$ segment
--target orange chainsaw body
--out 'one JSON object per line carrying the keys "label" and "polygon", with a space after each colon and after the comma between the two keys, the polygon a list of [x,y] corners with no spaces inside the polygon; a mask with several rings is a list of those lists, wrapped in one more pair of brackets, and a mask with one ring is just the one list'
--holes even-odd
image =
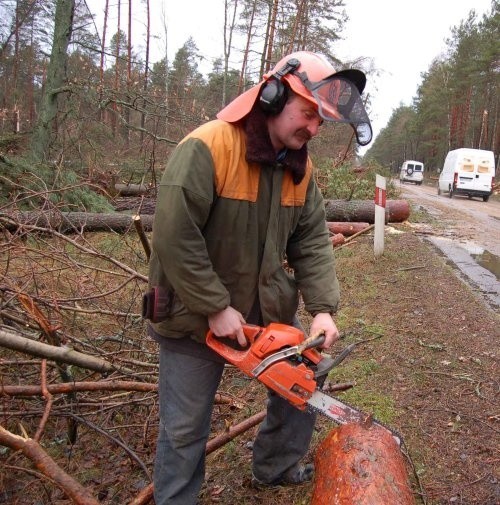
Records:
{"label": "orange chainsaw body", "polygon": [[[258,380],[287,400],[293,405],[301,410],[306,409],[306,403],[316,388],[317,384],[314,371],[311,367],[319,363],[322,359],[321,355],[315,348],[308,348],[295,353],[290,356],[286,356],[286,352],[303,344],[305,340],[304,333],[295,327],[278,323],[272,323],[265,327],[247,325],[243,326],[244,333],[249,343],[248,347],[244,348],[238,347],[237,349],[226,344],[227,340],[218,338],[209,330],[206,341],[207,345],[232,364],[249,376]],[[265,364],[267,358],[269,365]]]}

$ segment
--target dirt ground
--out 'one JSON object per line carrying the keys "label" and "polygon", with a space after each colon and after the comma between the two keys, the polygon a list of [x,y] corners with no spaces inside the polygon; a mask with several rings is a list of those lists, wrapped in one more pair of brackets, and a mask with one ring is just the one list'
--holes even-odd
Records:
{"label": "dirt ground", "polygon": [[432,231],[442,236],[451,238],[462,243],[472,241],[488,250],[492,254],[500,257],[500,194],[493,194],[487,203],[478,198],[469,198],[463,195],[454,195],[451,199],[445,194],[437,195],[435,181],[428,181],[422,187],[407,183],[398,185],[403,197],[411,202],[416,210],[422,206],[432,219]]}
{"label": "dirt ground", "polygon": [[[431,504],[495,505],[500,501],[498,465],[499,449],[498,402],[498,364],[497,349],[499,333],[498,316],[458,279],[447,264],[431,247],[401,225],[399,230],[405,232],[388,237],[384,256],[376,262],[372,257],[370,238],[366,237],[337,253],[337,266],[343,293],[342,305],[338,318],[343,338],[332,351],[333,355],[351,342],[361,342],[347,360],[331,374],[330,382],[356,381],[353,390],[339,396],[382,419],[402,434],[408,451],[408,467],[416,502]],[[209,481],[203,504],[214,503],[210,491],[218,490],[217,503],[272,504],[308,504],[313,485],[303,486],[294,492],[285,488],[279,491],[255,492],[249,488],[249,454],[245,449],[247,440],[246,435],[234,443],[230,459],[217,454],[209,458]],[[315,442],[319,442],[335,427],[328,421],[320,421]],[[243,459],[236,463],[233,450]],[[312,447],[310,460],[316,453]]]}
{"label": "dirt ground", "polygon": [[[372,237],[362,235],[336,252],[338,274],[342,291],[342,302],[337,318],[342,338],[329,352],[334,356],[349,344],[356,343],[355,349],[343,363],[329,374],[330,384],[352,382],[356,385],[338,396],[396,429],[403,437],[408,455],[404,457],[412,490],[417,504],[494,505],[500,503],[499,462],[498,358],[499,316],[460,280],[442,257],[408,223],[401,223],[387,236],[384,256],[373,259]],[[85,393],[71,409],[72,414],[82,420],[77,441],[72,447],[63,442],[69,410],[59,396],[46,429],[44,446],[58,464],[85,486],[103,504],[126,504],[150,482],[157,426],[156,394]],[[252,428],[207,457],[207,479],[199,504],[248,505],[304,505],[309,504],[314,484],[258,491],[251,486],[251,441],[257,428]],[[69,504],[69,500],[22,456],[0,447],[0,503],[24,505]],[[265,392],[261,385],[245,378],[233,368],[227,368],[220,391],[234,400],[230,404],[217,405],[213,415],[212,436],[220,435],[236,424],[265,408]],[[43,407],[43,399],[16,400],[2,397],[2,424],[17,432],[20,424],[36,429]],[[329,420],[319,419],[308,459],[314,459],[318,445],[335,427]],[[154,358],[155,346],[144,339],[139,345]],[[3,368],[4,383],[12,383],[12,365]]]}

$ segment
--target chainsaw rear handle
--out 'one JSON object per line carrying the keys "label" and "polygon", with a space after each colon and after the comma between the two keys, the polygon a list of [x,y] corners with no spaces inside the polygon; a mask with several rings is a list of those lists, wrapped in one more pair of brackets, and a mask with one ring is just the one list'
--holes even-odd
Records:
{"label": "chainsaw rear handle", "polygon": [[252,370],[270,356],[286,348],[297,347],[297,355],[302,354],[314,364],[319,363],[322,359],[321,354],[314,348],[324,342],[324,336],[315,337],[304,340],[304,333],[299,329],[292,326],[279,323],[271,323],[267,327],[263,327],[247,324],[243,325],[243,332],[249,342],[249,346],[235,348],[226,344],[225,340],[215,336],[211,330],[207,333],[206,341],[207,345],[228,361],[236,366],[249,375],[253,377]]}
{"label": "chainsaw rear handle", "polygon": [[[257,337],[265,329],[256,325],[244,324],[243,329],[244,335],[249,343],[248,347],[237,349],[229,346],[224,342],[223,337],[221,338],[215,335],[212,330],[208,330],[206,337],[206,344],[229,362],[237,366],[247,360],[248,356],[252,354],[251,347]],[[235,345],[238,345],[237,341],[235,339]]]}

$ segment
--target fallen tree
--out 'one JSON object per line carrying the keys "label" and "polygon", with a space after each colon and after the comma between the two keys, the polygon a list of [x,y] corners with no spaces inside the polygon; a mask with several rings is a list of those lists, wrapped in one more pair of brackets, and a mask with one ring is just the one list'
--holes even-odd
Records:
{"label": "fallen tree", "polygon": [[24,438],[12,433],[0,426],[0,444],[22,452],[27,457],[32,461],[41,474],[46,476],[62,490],[71,499],[74,504],[81,505],[99,505],[99,501],[93,497],[89,491],[71,476],[64,471],[59,466],[45,451],[36,441],[28,437]]}
{"label": "fallen tree", "polygon": [[[132,215],[116,213],[99,213],[44,211],[16,211],[11,213],[0,214],[0,222],[6,230],[13,232],[26,225],[57,230],[62,233],[71,233],[85,231],[105,231],[124,232],[135,226],[134,221],[136,217]],[[355,222],[374,223],[375,205],[373,201],[365,200],[325,200],[326,220],[336,222]],[[407,200],[388,200],[386,204],[386,222],[402,222],[409,218],[410,208]],[[140,214],[141,223],[144,231],[151,231],[153,222],[153,214]]]}
{"label": "fallen tree", "polygon": [[147,194],[149,187],[143,184],[131,184],[117,183],[114,185],[114,189],[117,194],[121,196],[132,196],[143,195]]}
{"label": "fallen tree", "polygon": [[[17,211],[9,214],[0,214],[0,222],[4,228],[11,232],[15,232],[24,226],[31,227],[53,229],[63,233],[79,233],[82,231],[104,231],[125,232],[135,226],[135,216],[117,213],[101,213],[41,211]],[[141,215],[142,227],[147,231],[152,230],[153,215]]]}
{"label": "fallen tree", "polygon": [[[158,388],[158,383],[148,383],[131,381],[113,380],[108,381],[80,382],[49,384],[46,385],[46,390],[52,394],[61,394],[71,392],[96,391],[117,391],[156,392]],[[24,397],[31,396],[39,396],[43,395],[43,389],[41,385],[10,385],[0,384],[0,396]],[[230,397],[221,393],[216,393],[214,404],[231,404],[235,401]]]}
{"label": "fallen tree", "polygon": [[51,359],[57,362],[72,364],[94,371],[104,373],[108,373],[116,371],[120,371],[127,374],[133,374],[133,371],[112,363],[100,358],[79,352],[67,347],[58,347],[30,339],[10,330],[0,329],[0,347],[4,347],[13,350],[34,356]]}

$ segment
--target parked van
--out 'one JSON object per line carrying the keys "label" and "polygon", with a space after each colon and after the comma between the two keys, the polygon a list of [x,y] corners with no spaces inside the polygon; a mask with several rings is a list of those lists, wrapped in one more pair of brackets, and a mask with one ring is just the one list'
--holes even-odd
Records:
{"label": "parked van", "polygon": [[407,181],[412,182],[418,185],[421,185],[423,181],[424,164],[420,162],[412,160],[406,160],[402,165],[400,172],[400,182],[403,183]]}
{"label": "parked van", "polygon": [[446,157],[443,168],[440,174],[438,184],[438,196],[443,192],[448,192],[450,198],[455,194],[462,194],[466,195],[470,198],[475,197],[482,197],[483,201],[487,201],[492,193],[492,189],[494,184],[495,166],[494,155],[492,151],[467,148],[460,148],[449,152]]}

